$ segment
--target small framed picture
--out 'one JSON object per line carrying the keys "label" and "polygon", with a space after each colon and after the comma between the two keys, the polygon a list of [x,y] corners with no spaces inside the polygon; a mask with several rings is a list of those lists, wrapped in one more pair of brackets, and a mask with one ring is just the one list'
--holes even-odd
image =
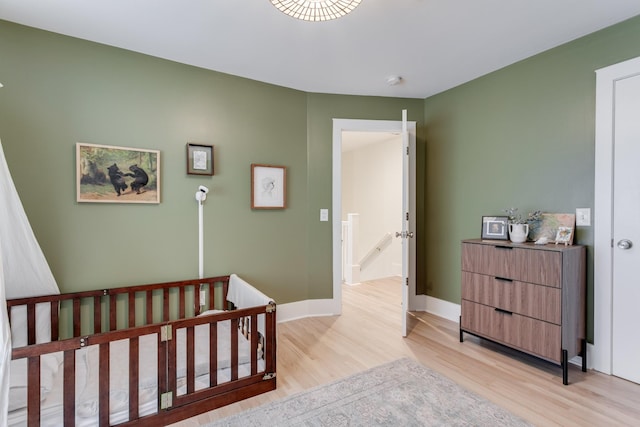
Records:
{"label": "small framed picture", "polygon": [[213,154],[213,145],[207,145],[188,143],[187,146],[187,174],[194,175],[214,175]]}
{"label": "small framed picture", "polygon": [[278,166],[258,164],[251,164],[251,209],[286,209],[286,168],[283,166]]}
{"label": "small framed picture", "polygon": [[556,244],[572,245],[573,241],[573,228],[571,227],[560,226],[557,231],[555,241]]}
{"label": "small framed picture", "polygon": [[482,216],[482,228],[481,237],[482,239],[497,240],[508,240],[508,217],[504,216],[500,216],[496,217],[492,216]]}

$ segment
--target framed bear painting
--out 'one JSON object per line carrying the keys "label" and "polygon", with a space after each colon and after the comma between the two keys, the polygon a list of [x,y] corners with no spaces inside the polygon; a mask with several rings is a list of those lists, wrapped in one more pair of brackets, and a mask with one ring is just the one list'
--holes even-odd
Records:
{"label": "framed bear painting", "polygon": [[156,150],[78,143],[76,143],[76,174],[77,202],[110,203],[160,203],[160,152]]}

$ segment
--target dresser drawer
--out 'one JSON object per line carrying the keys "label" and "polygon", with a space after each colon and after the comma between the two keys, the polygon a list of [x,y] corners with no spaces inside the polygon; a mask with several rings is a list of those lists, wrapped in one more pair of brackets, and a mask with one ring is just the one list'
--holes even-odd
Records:
{"label": "dresser drawer", "polygon": [[560,287],[562,282],[562,253],[548,250],[534,250],[516,247],[509,245],[462,243],[462,271],[474,272],[491,276],[556,287]]}
{"label": "dresser drawer", "polygon": [[463,299],[498,308],[519,314],[559,325],[561,324],[561,290],[557,288],[516,281],[507,280],[485,275],[463,271],[461,279],[462,284],[461,295]]}
{"label": "dresser drawer", "polygon": [[462,300],[462,306],[461,329],[538,356],[557,363],[561,363],[561,326],[515,314],[510,314],[500,311],[493,307]]}
{"label": "dresser drawer", "polygon": [[519,269],[516,263],[516,253],[517,249],[509,246],[498,246],[478,244],[463,243],[462,248],[462,270],[472,272],[507,278],[518,278],[516,275]]}

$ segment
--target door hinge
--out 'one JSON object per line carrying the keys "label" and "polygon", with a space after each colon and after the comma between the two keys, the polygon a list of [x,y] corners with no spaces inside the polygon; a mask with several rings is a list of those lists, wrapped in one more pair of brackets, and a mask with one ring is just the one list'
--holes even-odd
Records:
{"label": "door hinge", "polygon": [[164,342],[172,339],[172,326],[170,325],[165,325],[160,327],[161,342]]}
{"label": "door hinge", "polygon": [[406,212],[406,221],[409,221],[409,212]]}
{"label": "door hinge", "polygon": [[409,148],[407,145],[406,150],[406,154],[408,157],[409,153]]}
{"label": "door hinge", "polygon": [[173,406],[172,403],[172,392],[169,392],[161,394],[160,399],[160,409],[167,409]]}
{"label": "door hinge", "polygon": [[405,280],[406,282],[406,286],[409,286],[409,280],[408,276]]}

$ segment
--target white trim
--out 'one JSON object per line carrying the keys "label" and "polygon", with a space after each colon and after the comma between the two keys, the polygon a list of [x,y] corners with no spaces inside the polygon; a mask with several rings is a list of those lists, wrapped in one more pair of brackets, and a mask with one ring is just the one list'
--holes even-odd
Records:
{"label": "white trim", "polygon": [[[333,119],[332,173],[332,218],[333,282],[333,300],[340,315],[342,306],[342,274],[341,245],[342,209],[341,202],[342,190],[341,186],[342,182],[341,164],[342,160],[342,131],[388,132],[402,132],[402,121],[370,120]],[[410,141],[415,147],[416,127],[416,121],[408,121],[407,125]],[[409,295],[415,295],[415,277],[410,278]],[[409,309],[412,309],[412,297],[409,302]],[[409,177],[415,181],[415,176]],[[411,153],[414,158],[416,153]]]}
{"label": "white trim", "polygon": [[339,315],[340,313],[333,299],[319,299],[317,300],[307,300],[277,305],[277,321],[278,323],[310,317],[322,317]]}
{"label": "white trim", "polygon": [[595,162],[594,206],[597,217],[594,223],[594,343],[588,359],[589,365],[600,372],[611,374],[612,370],[612,312],[613,272],[612,267],[613,209],[613,166],[614,132],[613,122],[614,116],[615,85],[617,81],[640,73],[640,57],[597,70],[596,97]]}
{"label": "white trim", "polygon": [[[304,318],[332,316],[341,314],[336,303],[335,299],[319,299],[315,300],[307,300],[277,305],[277,322],[280,323]],[[443,300],[423,295],[417,295],[414,300],[415,304],[414,311],[424,311],[449,320],[459,323],[459,318],[461,311],[460,305]]]}

